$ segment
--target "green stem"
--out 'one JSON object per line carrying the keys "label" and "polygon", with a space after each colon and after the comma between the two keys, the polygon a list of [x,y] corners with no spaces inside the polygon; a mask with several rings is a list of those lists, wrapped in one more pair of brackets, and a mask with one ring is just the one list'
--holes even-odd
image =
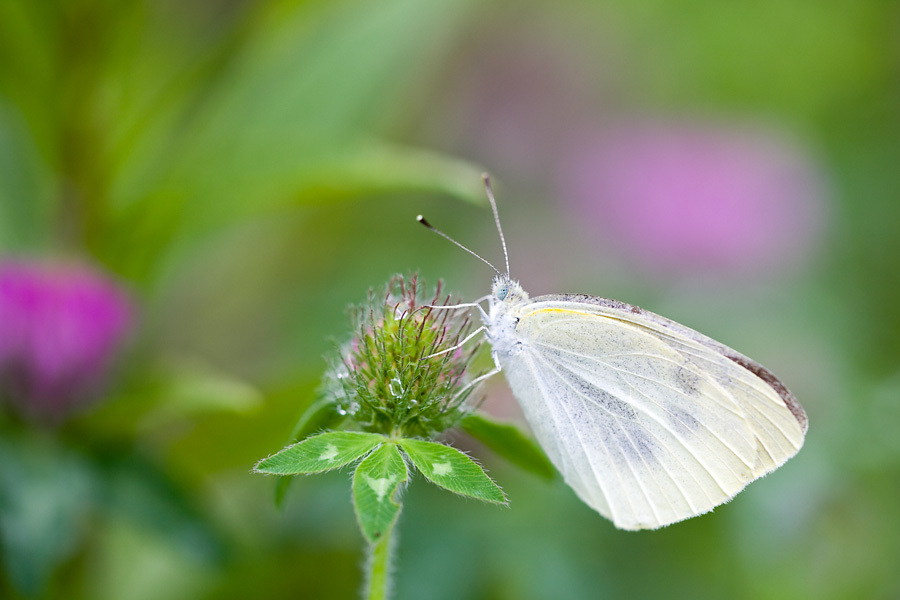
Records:
{"label": "green stem", "polygon": [[369,545],[368,568],[365,596],[366,600],[387,600],[390,584],[390,560],[392,549],[392,537],[393,527],[390,527],[376,543]]}

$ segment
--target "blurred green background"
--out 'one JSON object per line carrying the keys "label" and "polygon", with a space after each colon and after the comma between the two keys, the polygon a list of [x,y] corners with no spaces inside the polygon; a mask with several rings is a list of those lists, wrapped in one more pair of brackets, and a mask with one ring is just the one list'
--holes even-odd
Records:
{"label": "blurred green background", "polygon": [[[582,291],[635,303],[690,325],[759,360],[781,376],[810,414],[808,441],[797,457],[715,512],[656,532],[623,533],[578,501],[562,481],[547,483],[517,470],[459,434],[452,443],[475,453],[511,497],[509,510],[463,501],[414,479],[405,495],[396,560],[396,598],[900,598],[900,132],[900,6],[896,2],[839,0],[537,2],[209,0],[5,0],[0,9],[0,257],[93,265],[129,291],[137,307],[137,325],[101,398],[51,428],[9,415],[0,418],[0,597],[110,599],[353,598],[358,594],[363,543],[354,520],[345,473],[295,481],[280,512],[272,503],[273,480],[248,474],[256,460],[282,447],[324,370],[323,355],[350,332],[344,310],[395,273],[417,271],[471,299],[487,293],[490,270],[415,224],[418,213],[496,263],[503,261],[478,174],[493,173],[514,274],[532,294]],[[521,418],[500,376],[483,389],[486,410],[515,421]],[[712,189],[712,206],[691,188]]]}

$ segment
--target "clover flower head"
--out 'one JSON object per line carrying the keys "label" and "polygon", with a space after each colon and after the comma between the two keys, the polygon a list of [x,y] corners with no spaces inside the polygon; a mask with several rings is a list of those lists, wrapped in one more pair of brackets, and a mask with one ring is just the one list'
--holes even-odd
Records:
{"label": "clover flower head", "polygon": [[384,294],[378,297],[371,291],[367,303],[352,310],[355,332],[350,342],[344,345],[325,378],[324,393],[335,402],[338,412],[354,420],[363,430],[390,435],[430,438],[456,424],[470,408],[467,401],[472,391],[469,366],[479,347],[477,341],[465,348],[457,347],[471,330],[468,310],[436,307],[454,307],[450,295],[444,295],[439,282],[432,295],[426,295],[421,281],[414,275],[408,278],[396,276],[390,281]]}

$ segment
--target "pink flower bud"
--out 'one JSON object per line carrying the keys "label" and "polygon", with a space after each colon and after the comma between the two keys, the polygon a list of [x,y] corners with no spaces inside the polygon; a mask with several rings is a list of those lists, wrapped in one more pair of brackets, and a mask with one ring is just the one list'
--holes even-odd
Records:
{"label": "pink flower bud", "polygon": [[133,322],[133,308],[129,297],[107,277],[86,267],[63,263],[58,264],[9,260],[0,262],[0,397],[6,396],[27,416],[47,421],[58,421],[73,408],[89,400],[97,394],[106,379],[116,353]]}

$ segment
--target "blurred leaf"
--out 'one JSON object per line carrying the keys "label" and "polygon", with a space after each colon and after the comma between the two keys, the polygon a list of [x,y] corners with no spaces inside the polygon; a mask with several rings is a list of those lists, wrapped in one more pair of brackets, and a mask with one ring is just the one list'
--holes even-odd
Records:
{"label": "blurred leaf", "polygon": [[814,119],[823,124],[852,107],[852,94],[872,87],[890,66],[889,52],[885,52],[887,33],[877,24],[885,18],[885,2],[787,2],[768,0],[751,5],[702,1],[694,3],[691,11],[681,4],[652,0],[638,3],[623,1],[600,5],[591,2],[591,9],[615,14],[618,30],[634,46],[626,50],[634,53],[635,78],[643,87],[639,96],[645,102],[652,99],[665,106],[682,108],[686,106],[729,108],[761,113]]}
{"label": "blurred leaf", "polygon": [[222,552],[221,541],[201,512],[195,508],[183,489],[176,486],[167,474],[150,462],[138,455],[117,451],[114,459],[101,467],[105,482],[105,493],[103,499],[108,514],[123,518],[176,547],[183,555],[200,562],[210,562],[221,558]]}
{"label": "blurred leaf", "polygon": [[289,488],[293,480],[293,476],[279,476],[274,488],[274,502],[276,507],[280,508],[282,507]]}
{"label": "blurred leaf", "polygon": [[395,443],[385,443],[366,458],[357,468],[353,477],[353,499],[358,522],[366,538],[372,543],[376,543],[382,535],[392,527],[399,513],[400,505],[395,499],[399,486],[408,480],[407,469]]}
{"label": "blurred leaf", "polygon": [[523,433],[519,428],[511,424],[497,422],[479,413],[470,413],[460,423],[463,430],[468,434],[502,457],[521,468],[548,480],[554,478],[555,470],[552,464],[537,444]]}
{"label": "blurred leaf", "polygon": [[301,201],[320,201],[322,188],[353,193],[378,187],[428,189],[476,197],[477,170],[457,160],[443,165],[437,155],[403,150],[366,141],[396,97],[417,74],[407,67],[409,56],[416,55],[417,70],[445,44],[465,3],[445,1],[424,5],[413,0],[392,0],[383,3],[343,2],[330,4],[302,3],[288,9],[281,5],[261,14],[229,65],[216,73],[218,79],[194,104],[185,104],[181,118],[160,121],[168,133],[147,132],[146,140],[152,147],[136,147],[132,153],[135,160],[126,161],[111,186],[112,216],[107,232],[114,237],[105,252],[112,261],[137,261],[122,265],[123,270],[141,275],[159,256],[161,247],[234,221],[238,217]]}
{"label": "blurred leaf", "polygon": [[385,443],[385,437],[376,433],[348,432],[328,432],[314,436],[291,446],[259,462],[254,469],[254,472],[266,474],[289,475],[318,473],[336,469],[359,460],[380,444]]}
{"label": "blurred leaf", "polygon": [[34,131],[34,137],[41,141],[37,145],[44,149],[53,145],[54,127],[58,124],[53,115],[54,88],[58,82],[60,56],[59,47],[60,36],[56,16],[52,10],[47,10],[47,3],[14,1],[0,3],[0,94],[15,104]]}
{"label": "blurred leaf", "polygon": [[482,169],[471,163],[424,149],[405,146],[367,138],[355,138],[331,154],[313,157],[305,165],[298,165],[293,173],[295,181],[292,186],[293,194],[278,202],[278,205],[319,201],[359,194],[401,189],[444,193],[475,204],[486,202],[481,176]]}
{"label": "blurred leaf", "polygon": [[340,415],[337,411],[337,406],[334,401],[329,398],[322,398],[311,404],[308,408],[301,416],[290,435],[291,442],[299,441],[304,439],[315,433],[328,429],[334,428],[345,416]]}
{"label": "blurred leaf", "polygon": [[107,401],[74,419],[76,428],[83,429],[92,437],[109,437],[117,439],[168,429],[175,422],[197,421],[202,416],[217,414],[247,414],[262,404],[263,394],[253,386],[229,374],[219,371],[192,359],[169,359],[160,364],[147,366],[144,370],[135,369]]}
{"label": "blurred leaf", "polygon": [[207,564],[221,557],[221,542],[201,512],[193,508],[184,491],[176,486],[166,474],[147,461],[121,448],[96,455],[90,460],[71,449],[45,438],[4,435],[0,440],[0,541],[6,574],[14,585],[25,595],[40,595],[57,567],[73,556],[94,533],[91,528],[100,516],[121,518],[157,537],[162,543],[178,549],[183,557]]}
{"label": "blurred leaf", "polygon": [[87,532],[89,516],[95,505],[97,480],[93,471],[83,458],[65,448],[40,439],[7,436],[0,439],[0,541],[2,545],[2,557],[7,575],[14,586],[26,595],[38,595],[44,590],[54,569],[73,554]]}
{"label": "blurred leaf", "polygon": [[124,520],[117,519],[112,521],[98,533],[90,549],[89,566],[89,576],[85,578],[84,591],[80,594],[73,594],[71,587],[65,588],[66,593],[58,596],[73,600],[191,600],[208,597],[204,593],[209,585],[210,574],[213,570],[207,561],[197,559],[196,554],[186,553],[183,546],[172,546],[182,540],[161,537],[153,531]]}
{"label": "blurred leaf", "polygon": [[461,451],[440,443],[410,439],[402,439],[399,443],[419,471],[430,481],[443,488],[458,494],[489,502],[506,504],[507,500],[503,492],[484,471],[482,467]]}
{"label": "blurred leaf", "polygon": [[40,158],[27,129],[12,109],[0,99],[0,251],[36,249],[48,234],[51,197],[50,177]]}
{"label": "blurred leaf", "polygon": [[262,402],[262,394],[254,387],[225,373],[216,371],[204,366],[186,363],[180,363],[162,373],[162,378],[156,385],[155,393],[158,399],[155,405],[142,421],[142,427],[153,428],[173,420],[213,412],[225,412],[242,413],[259,407]]}

